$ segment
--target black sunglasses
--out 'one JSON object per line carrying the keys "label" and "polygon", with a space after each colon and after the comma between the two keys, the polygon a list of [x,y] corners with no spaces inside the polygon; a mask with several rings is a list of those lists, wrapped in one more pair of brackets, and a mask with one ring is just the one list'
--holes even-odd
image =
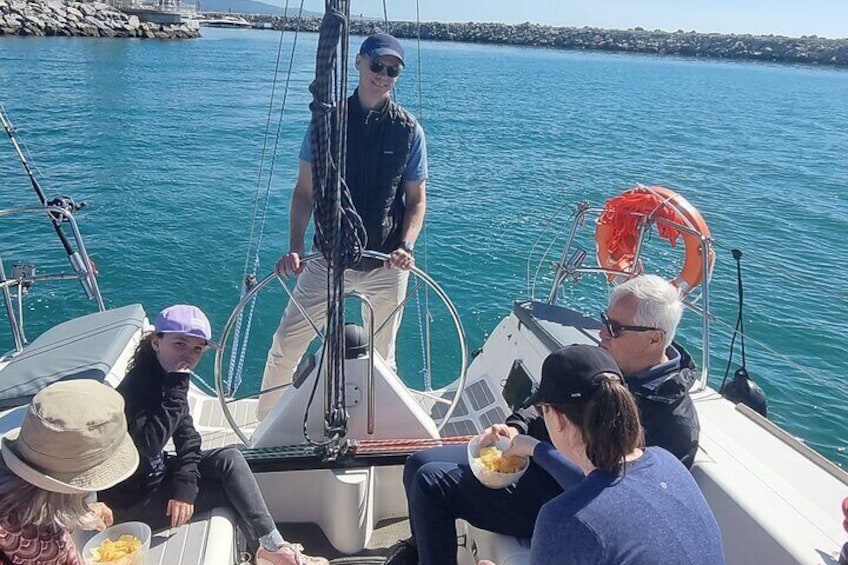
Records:
{"label": "black sunglasses", "polygon": [[609,319],[605,311],[600,312],[600,318],[603,325],[613,339],[620,337],[622,333],[626,331],[637,332],[662,331],[661,329],[652,327],[633,325],[625,325],[613,320]]}
{"label": "black sunglasses", "polygon": [[387,65],[379,61],[375,60],[371,60],[370,65],[370,71],[376,74],[381,74],[384,68],[386,70],[386,74],[391,78],[395,78],[398,77],[401,71],[401,67],[398,65]]}

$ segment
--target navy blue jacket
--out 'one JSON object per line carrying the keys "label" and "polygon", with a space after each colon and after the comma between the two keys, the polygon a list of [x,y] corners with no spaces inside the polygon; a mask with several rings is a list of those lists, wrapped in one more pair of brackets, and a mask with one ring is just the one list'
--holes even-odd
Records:
{"label": "navy blue jacket", "polygon": [[[669,361],[662,364],[625,377],[628,388],[636,399],[645,433],[646,445],[662,447],[676,456],[687,468],[691,468],[697,451],[700,426],[696,412],[688,391],[695,379],[695,366],[691,357],[679,344],[672,344],[668,351]],[[531,407],[515,412],[507,418],[506,423],[523,433],[550,443],[550,438],[541,417]]]}

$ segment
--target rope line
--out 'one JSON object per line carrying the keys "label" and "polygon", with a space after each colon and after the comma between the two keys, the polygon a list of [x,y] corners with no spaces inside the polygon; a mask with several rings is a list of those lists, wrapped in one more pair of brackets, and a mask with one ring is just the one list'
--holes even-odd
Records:
{"label": "rope line", "polygon": [[[354,206],[351,194],[344,179],[346,169],[347,77],[349,49],[349,2],[345,0],[329,0],[319,36],[315,77],[309,88],[312,94],[310,140],[313,158],[312,163],[315,234],[315,244],[327,262],[327,296],[326,335],[319,364],[319,376],[322,369],[325,376],[324,432],[328,442],[337,442],[347,434],[347,414],[345,406],[344,341],[345,307],[344,271],[360,261],[367,237],[363,223]],[[304,436],[309,443],[316,444],[307,433],[308,414],[314,391],[304,414]]]}

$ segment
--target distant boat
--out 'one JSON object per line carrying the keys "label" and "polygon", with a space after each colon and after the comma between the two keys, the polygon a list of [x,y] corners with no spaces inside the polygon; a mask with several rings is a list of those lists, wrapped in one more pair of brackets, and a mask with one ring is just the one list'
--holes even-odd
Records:
{"label": "distant boat", "polygon": [[224,17],[217,18],[201,19],[199,23],[204,27],[235,28],[249,28],[253,24],[241,17],[231,16],[222,16]]}

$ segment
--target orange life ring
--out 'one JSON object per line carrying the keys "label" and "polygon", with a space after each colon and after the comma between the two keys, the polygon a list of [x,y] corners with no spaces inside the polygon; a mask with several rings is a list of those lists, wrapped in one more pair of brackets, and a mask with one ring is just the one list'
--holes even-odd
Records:
{"label": "orange life ring", "polygon": [[[704,282],[705,277],[701,243],[701,237],[710,237],[709,228],[698,210],[676,192],[660,186],[643,186],[639,185],[607,201],[597,224],[595,235],[598,265],[602,268],[619,271],[629,278],[641,273],[641,264],[634,261],[639,235],[639,227],[644,221],[653,222],[659,217],[696,231],[699,235],[689,234],[663,222],[655,222],[659,235],[670,242],[671,246],[676,247],[678,237],[683,237],[685,254],[684,264],[680,274],[671,281],[686,295]],[[714,262],[714,253],[710,248],[708,265],[711,273]],[[614,281],[619,275],[608,274],[609,280]]]}

